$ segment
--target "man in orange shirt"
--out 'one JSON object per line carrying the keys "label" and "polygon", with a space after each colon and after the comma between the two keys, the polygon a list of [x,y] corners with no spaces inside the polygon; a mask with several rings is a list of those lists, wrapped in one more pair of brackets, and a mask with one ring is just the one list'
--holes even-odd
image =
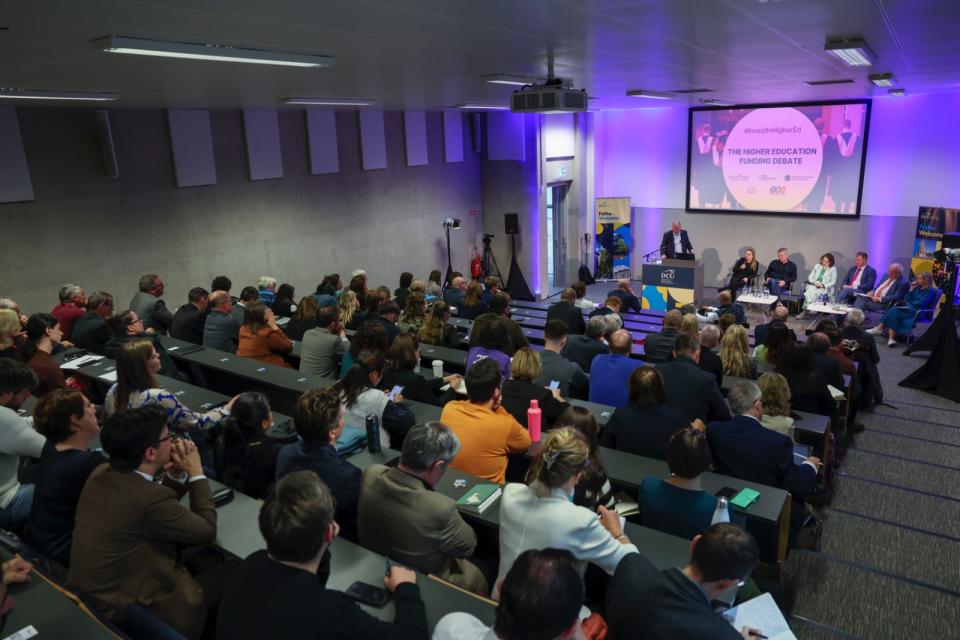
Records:
{"label": "man in orange shirt", "polygon": [[449,402],[444,408],[440,420],[457,436],[462,446],[450,467],[500,484],[504,481],[509,454],[525,452],[531,446],[531,440],[526,429],[520,424],[500,405],[502,378],[498,363],[490,359],[483,359],[472,366],[466,374],[465,379],[469,400]]}

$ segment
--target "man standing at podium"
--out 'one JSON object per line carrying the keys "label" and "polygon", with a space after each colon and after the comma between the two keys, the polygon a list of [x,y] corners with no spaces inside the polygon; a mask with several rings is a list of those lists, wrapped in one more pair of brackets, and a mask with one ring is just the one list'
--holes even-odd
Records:
{"label": "man standing at podium", "polygon": [[686,231],[681,229],[681,225],[679,221],[673,221],[671,230],[664,233],[660,247],[661,259],[673,259],[680,254],[693,253],[693,248]]}

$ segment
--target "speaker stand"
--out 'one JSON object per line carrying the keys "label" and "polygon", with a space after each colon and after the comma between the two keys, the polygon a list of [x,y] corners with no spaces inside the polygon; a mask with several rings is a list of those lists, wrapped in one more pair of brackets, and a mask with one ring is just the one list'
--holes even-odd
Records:
{"label": "speaker stand", "polygon": [[506,287],[506,289],[513,299],[532,301],[536,300],[528,285],[522,273],[517,260],[515,242],[516,234],[511,234],[511,262]]}

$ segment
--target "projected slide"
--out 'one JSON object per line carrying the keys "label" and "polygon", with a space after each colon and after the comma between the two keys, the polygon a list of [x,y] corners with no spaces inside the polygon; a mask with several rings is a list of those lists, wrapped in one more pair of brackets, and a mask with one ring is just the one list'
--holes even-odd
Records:
{"label": "projected slide", "polygon": [[705,212],[753,212],[804,215],[839,215],[855,217],[859,215],[862,177],[870,110],[869,100],[842,102],[690,109],[687,210]]}

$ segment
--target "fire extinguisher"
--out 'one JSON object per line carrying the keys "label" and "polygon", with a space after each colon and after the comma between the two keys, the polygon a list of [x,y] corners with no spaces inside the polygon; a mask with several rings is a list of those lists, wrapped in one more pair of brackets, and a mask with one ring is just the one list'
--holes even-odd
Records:
{"label": "fire extinguisher", "polygon": [[482,259],[475,245],[473,248],[472,258],[470,264],[470,269],[471,277],[475,280],[479,280],[482,275]]}

